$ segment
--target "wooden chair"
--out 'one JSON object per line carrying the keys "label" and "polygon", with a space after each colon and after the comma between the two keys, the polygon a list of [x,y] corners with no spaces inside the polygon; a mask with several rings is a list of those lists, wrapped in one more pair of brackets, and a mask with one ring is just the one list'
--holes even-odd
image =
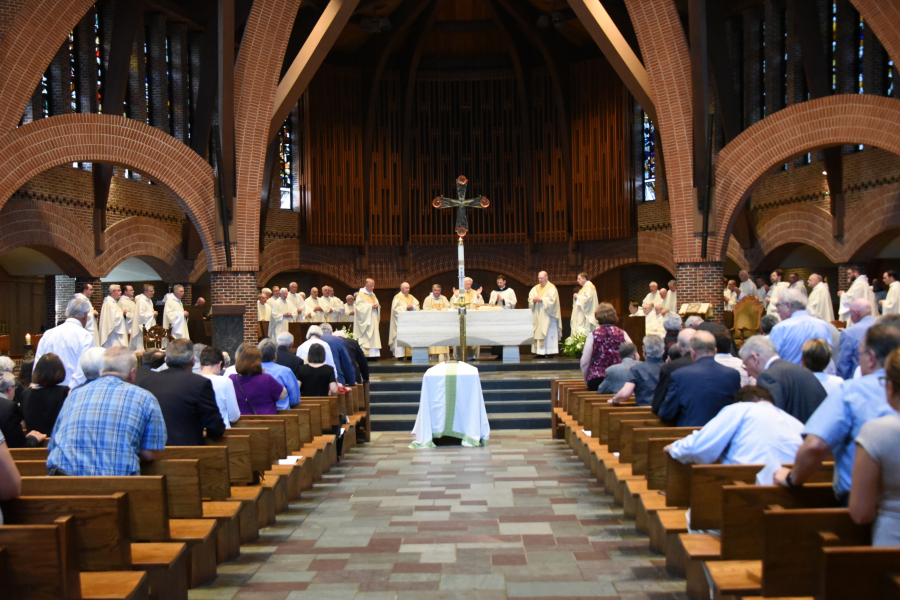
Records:
{"label": "wooden chair", "polygon": [[845,329],[847,325],[845,321],[835,320],[831,321],[831,323],[839,330]]}
{"label": "wooden chair", "polygon": [[144,350],[155,348],[161,349],[163,341],[172,341],[175,339],[171,334],[171,327],[165,328],[160,325],[154,325],[148,330],[146,326],[142,326],[143,342]]}
{"label": "wooden chair", "polygon": [[6,334],[4,335],[0,335],[0,355],[9,356],[11,348],[10,343],[10,335]]}
{"label": "wooden chair", "polygon": [[743,341],[760,332],[760,322],[764,309],[762,304],[756,296],[748,295],[738,302],[733,311],[733,325],[730,329],[738,347],[742,345]]}

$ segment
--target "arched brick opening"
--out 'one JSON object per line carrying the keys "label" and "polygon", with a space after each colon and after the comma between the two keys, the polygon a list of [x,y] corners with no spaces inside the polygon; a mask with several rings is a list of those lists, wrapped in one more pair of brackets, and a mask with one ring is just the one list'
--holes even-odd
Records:
{"label": "arched brick opening", "polygon": [[159,130],[137,121],[116,116],[93,114],[73,114],[42,119],[25,125],[3,135],[0,139],[0,209],[14,192],[35,175],[53,166],[77,161],[115,163],[141,171],[170,188],[180,200],[199,234],[208,260],[216,266],[224,266],[224,250],[212,244],[214,228],[214,177],[212,167],[185,145]]}
{"label": "arched brick opening", "polygon": [[836,264],[842,261],[845,247],[831,235],[832,219],[830,214],[817,206],[795,204],[782,207],[768,214],[757,227],[757,243],[746,252],[751,267],[755,270],[772,251],[779,247],[794,243],[806,244],[816,249]]}
{"label": "arched brick opening", "polygon": [[137,257],[147,261],[160,275],[167,282],[186,280],[193,266],[191,261],[184,260],[181,256],[181,241],[174,236],[156,220],[145,217],[130,217],[112,226],[107,233],[107,249],[98,259],[100,276],[106,276],[119,264],[128,258]]}
{"label": "arched brick opening", "polygon": [[68,275],[74,277],[89,277],[96,276],[98,271],[90,235],[86,235],[84,227],[63,208],[49,203],[24,200],[17,200],[9,203],[0,210],[0,256],[18,247],[26,247],[39,250],[50,258]]}

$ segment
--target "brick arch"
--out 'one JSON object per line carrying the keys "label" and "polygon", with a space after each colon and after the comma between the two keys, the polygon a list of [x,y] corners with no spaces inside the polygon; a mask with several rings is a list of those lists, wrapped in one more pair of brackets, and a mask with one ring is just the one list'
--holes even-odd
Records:
{"label": "brick arch", "polygon": [[583,270],[591,275],[596,276],[616,268],[639,263],[656,265],[664,268],[675,276],[676,270],[676,265],[671,251],[672,247],[672,238],[668,233],[653,231],[640,231],[636,238],[601,243],[591,249],[584,257]]}
{"label": "brick arch", "polygon": [[727,251],[727,258],[735,262],[741,269],[750,271],[750,267],[747,259],[746,254],[737,241],[733,236],[731,236]]}
{"label": "brick arch", "polygon": [[832,234],[832,218],[828,212],[816,206],[801,204],[792,204],[777,209],[766,215],[757,227],[757,243],[747,253],[753,269],[757,269],[767,256],[780,247],[790,244],[805,244],[814,248],[836,264],[843,261],[844,245],[835,240]]}
{"label": "brick arch", "polygon": [[853,5],[872,29],[886,50],[888,54],[896,63],[900,62],[900,6],[895,2],[887,2],[883,0],[850,0]]}
{"label": "brick arch", "polygon": [[276,275],[282,272],[300,269],[300,252],[298,240],[293,239],[283,239],[267,244],[260,259],[260,269],[257,276],[257,285],[262,286]]}
{"label": "brick arch", "polygon": [[191,283],[195,283],[202,275],[208,271],[208,267],[205,254],[201,253],[195,260],[187,280]]}
{"label": "brick arch", "polygon": [[756,182],[772,167],[802,153],[825,147],[846,144],[866,144],[900,154],[900,100],[871,95],[846,94],[826,97],[793,105],[777,112],[753,125],[739,135],[720,152],[716,160],[716,191],[718,202],[717,235],[712,237],[712,254],[724,258],[727,248],[723,242],[729,239],[737,212],[745,201]]}
{"label": "brick arch", "polygon": [[144,123],[122,117],[96,114],[73,114],[42,119],[32,122],[0,136],[0,209],[14,192],[37,174],[53,166],[78,161],[115,163],[141,171],[170,188],[180,201],[200,235],[207,260],[217,266],[224,266],[224,250],[212,244],[214,228],[214,177],[212,167],[188,147],[167,134]]}
{"label": "brick arch", "polygon": [[849,213],[845,223],[844,252],[842,256],[842,262],[848,262],[865,254],[870,241],[900,227],[900,184],[895,183],[870,190],[853,208]]}
{"label": "brick arch", "polygon": [[17,127],[25,107],[38,85],[44,72],[70,32],[95,2],[95,0],[26,0],[0,44],[0,131],[5,132]]}
{"label": "brick arch", "polygon": [[94,256],[92,238],[84,225],[73,218],[71,212],[51,203],[22,200],[15,200],[6,204],[0,212],[0,255],[20,247],[26,247],[38,250],[50,257],[67,275],[74,277],[94,277],[98,275],[98,268]]}
{"label": "brick arch", "polygon": [[134,257],[143,258],[150,257],[154,260],[152,265],[165,281],[184,281],[188,278],[192,264],[181,257],[181,240],[177,238],[157,220],[145,217],[131,217],[118,222],[107,230],[107,250],[97,259],[100,276],[106,276],[119,264],[125,260]]}

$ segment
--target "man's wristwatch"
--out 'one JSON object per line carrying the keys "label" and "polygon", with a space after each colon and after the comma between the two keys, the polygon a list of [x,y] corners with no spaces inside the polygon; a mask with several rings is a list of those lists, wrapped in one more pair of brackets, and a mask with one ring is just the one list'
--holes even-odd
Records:
{"label": "man's wristwatch", "polygon": [[801,484],[795,484],[793,481],[792,477],[792,473],[788,473],[786,480],[787,487],[791,488],[795,488],[800,487]]}

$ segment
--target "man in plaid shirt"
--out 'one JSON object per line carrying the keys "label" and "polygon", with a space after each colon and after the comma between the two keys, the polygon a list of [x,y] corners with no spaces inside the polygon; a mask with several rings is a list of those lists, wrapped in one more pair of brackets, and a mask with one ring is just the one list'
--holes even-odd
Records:
{"label": "man in plaid shirt", "polygon": [[140,460],[153,461],[155,451],[165,448],[167,432],[161,409],[155,397],[145,390],[133,385],[136,363],[135,354],[127,348],[116,347],[105,351],[100,378],[72,391],[66,400],[55,425],[48,448],[50,452],[47,464],[49,475],[96,476],[117,476],[140,475]]}

